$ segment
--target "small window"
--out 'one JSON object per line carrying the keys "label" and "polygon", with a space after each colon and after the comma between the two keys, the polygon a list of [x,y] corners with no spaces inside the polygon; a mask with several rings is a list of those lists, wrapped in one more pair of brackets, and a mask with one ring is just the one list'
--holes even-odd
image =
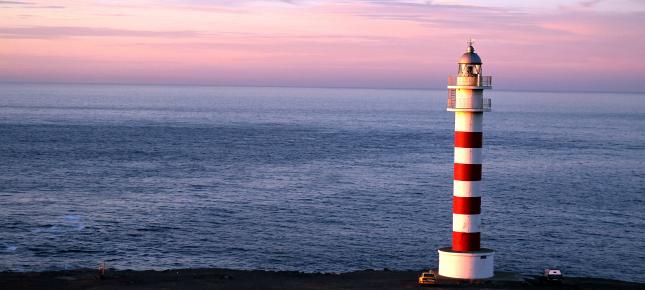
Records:
{"label": "small window", "polygon": [[480,259],[487,259],[487,256],[481,256]]}

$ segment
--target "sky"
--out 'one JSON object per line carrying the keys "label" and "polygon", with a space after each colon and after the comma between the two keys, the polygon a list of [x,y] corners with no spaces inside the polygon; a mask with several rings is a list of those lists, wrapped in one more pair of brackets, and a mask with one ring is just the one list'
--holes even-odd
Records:
{"label": "sky", "polygon": [[645,92],[645,43],[645,0],[551,0],[529,1],[501,0],[437,0],[433,1],[387,0],[197,0],[61,1],[60,0],[0,1],[0,82],[61,82],[283,86],[405,88],[445,88],[448,75],[455,74],[459,57],[464,52],[468,38],[474,39],[476,52],[482,57],[484,75],[492,75],[495,88],[507,90],[605,91]]}

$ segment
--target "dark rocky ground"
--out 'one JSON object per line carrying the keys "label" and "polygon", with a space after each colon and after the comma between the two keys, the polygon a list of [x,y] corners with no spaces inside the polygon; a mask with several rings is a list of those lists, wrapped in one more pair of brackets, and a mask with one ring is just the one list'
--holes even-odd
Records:
{"label": "dark rocky ground", "polygon": [[645,284],[593,278],[566,277],[561,285],[545,285],[538,279],[526,278],[513,281],[503,279],[474,284],[464,284],[452,283],[422,287],[417,284],[416,279],[421,271],[363,271],[335,274],[288,272],[254,271],[219,269],[183,269],[160,271],[147,271],[111,270],[107,271],[104,278],[100,279],[96,270],[85,269],[81,270],[38,272],[0,272],[0,289],[116,289],[258,289],[296,289],[300,290],[313,289],[422,289],[426,288],[443,289],[601,289],[645,289]]}

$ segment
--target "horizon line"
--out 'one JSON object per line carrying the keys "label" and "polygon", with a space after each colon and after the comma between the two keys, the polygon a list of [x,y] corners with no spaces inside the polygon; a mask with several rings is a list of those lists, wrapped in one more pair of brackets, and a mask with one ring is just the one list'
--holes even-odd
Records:
{"label": "horizon line", "polygon": [[[135,82],[131,83],[111,82],[89,82],[75,81],[71,82],[65,81],[10,81],[0,80],[0,84],[22,84],[45,85],[94,85],[117,86],[149,86],[198,87],[218,87],[241,88],[247,87],[250,88],[287,88],[320,89],[354,89],[358,90],[362,89],[383,90],[431,90],[435,91],[444,90],[447,88],[425,87],[378,87],[356,86],[317,86],[295,85],[264,85],[206,84],[176,83],[151,83]],[[567,90],[547,89],[543,90],[529,89],[494,89],[495,91],[510,92],[533,92],[556,93],[592,93],[596,94],[607,93],[630,94],[645,94],[645,91],[623,91],[601,90],[594,91],[574,90]]]}

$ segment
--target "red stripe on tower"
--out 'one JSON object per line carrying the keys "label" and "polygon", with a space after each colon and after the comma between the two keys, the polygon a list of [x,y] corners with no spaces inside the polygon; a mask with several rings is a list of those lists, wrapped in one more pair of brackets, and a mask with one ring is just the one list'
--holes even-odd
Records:
{"label": "red stripe on tower", "polygon": [[481,164],[466,164],[454,163],[454,180],[467,181],[477,181],[481,180],[482,166]]}
{"label": "red stripe on tower", "polygon": [[482,148],[483,142],[483,132],[465,132],[455,131],[455,147],[468,148]]}
{"label": "red stripe on tower", "polygon": [[455,251],[461,251],[463,252],[479,250],[480,248],[480,232],[475,233],[471,233],[453,232],[453,245],[452,249]]}
{"label": "red stripe on tower", "polygon": [[463,214],[467,215],[474,214],[481,214],[481,197],[461,197],[453,196],[453,214]]}

